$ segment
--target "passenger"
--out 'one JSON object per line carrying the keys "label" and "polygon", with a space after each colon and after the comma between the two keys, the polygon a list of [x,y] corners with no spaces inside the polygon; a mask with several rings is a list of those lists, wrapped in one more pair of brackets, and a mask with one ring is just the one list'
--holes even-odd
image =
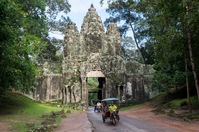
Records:
{"label": "passenger", "polygon": [[107,112],[108,111],[108,107],[106,102],[102,102],[102,108],[103,112]]}
{"label": "passenger", "polygon": [[109,111],[109,106],[108,108],[107,102],[102,102],[102,112],[103,110],[102,116],[104,117],[109,116],[107,115]]}

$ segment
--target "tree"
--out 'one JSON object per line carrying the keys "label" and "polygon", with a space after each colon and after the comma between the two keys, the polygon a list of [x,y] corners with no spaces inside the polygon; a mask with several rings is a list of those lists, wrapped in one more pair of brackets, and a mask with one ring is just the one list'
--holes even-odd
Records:
{"label": "tree", "polygon": [[121,55],[124,59],[129,61],[134,60],[140,62],[142,60],[138,52],[138,50],[137,50],[133,40],[132,37],[124,37],[126,38],[122,38],[122,44],[121,42],[122,50]]}
{"label": "tree", "polygon": [[[1,52],[0,56],[1,60],[0,65],[1,72],[0,73],[0,94],[11,88],[18,89],[23,91],[27,91],[31,86],[35,84],[35,78],[37,71],[36,65],[34,61],[34,54],[39,52],[40,48],[42,44],[42,39],[40,39],[41,35],[45,34],[45,25],[43,28],[44,21],[43,16],[43,11],[44,7],[38,3],[37,4],[31,3],[25,3],[29,5],[27,9],[22,1],[18,0],[14,2],[9,0],[1,0],[0,3],[0,26],[1,24],[0,31],[0,52]],[[40,14],[37,14],[36,11],[40,12]],[[34,26],[35,30],[32,29]],[[37,28],[40,29],[41,30],[37,30]],[[35,20],[39,20],[36,22]]]}
{"label": "tree", "polygon": [[[112,16],[105,21],[105,25],[106,25],[111,22],[121,22],[124,24],[120,27],[120,31],[124,34],[130,29],[131,29],[133,35],[132,37],[139,53],[141,57],[141,62],[145,64],[146,64],[145,57],[141,51],[141,48],[140,48],[144,41],[146,41],[144,37],[145,35],[145,28],[147,28],[147,24],[146,26],[143,20],[142,14],[138,13],[136,7],[137,9],[137,2],[132,0],[122,1],[124,0],[110,0],[108,1],[109,7],[106,11]],[[101,3],[103,3],[103,0],[101,0]]]}
{"label": "tree", "polygon": [[[0,3],[0,59],[1,57],[0,64],[0,93],[3,93],[11,88],[23,91],[28,91],[36,85],[36,78],[38,74],[37,63],[36,59],[39,54],[44,51],[45,47],[52,49],[55,47],[51,46],[46,46],[49,44],[48,32],[50,28],[48,21],[46,14],[47,5],[52,9],[49,9],[51,14],[56,15],[57,12],[62,11],[66,13],[69,11],[70,6],[66,0],[59,1],[51,0],[46,1],[44,0],[17,0],[13,1],[9,0],[1,0]],[[57,25],[60,29],[60,26],[52,19]],[[64,21],[59,20],[62,22],[62,27]]]}
{"label": "tree", "polygon": [[[68,22],[72,21],[67,17],[64,16],[69,12],[70,12],[70,7],[71,7],[67,0],[58,0],[60,1],[54,0],[47,0],[45,14],[46,12],[46,22],[48,29],[48,33],[52,33],[55,34],[57,33],[63,35],[65,31],[65,26]],[[55,55],[57,51],[61,51],[63,47],[63,40],[60,40],[55,37],[49,37],[46,39],[47,43],[47,47],[44,48],[41,53],[37,56],[37,61],[38,59],[39,63],[42,63],[46,61],[60,62],[62,58],[62,56]]]}
{"label": "tree", "polygon": [[[189,64],[187,69],[193,69],[192,70],[195,80],[196,90],[197,88],[197,73],[198,69],[193,66],[197,66],[198,62],[193,59],[198,60],[198,54],[196,50],[192,50],[199,48],[197,44],[198,42],[196,35],[198,32],[198,28],[196,28],[197,23],[198,19],[198,6],[199,2],[194,0],[188,2],[189,6],[186,10],[184,5],[187,5],[187,1],[152,1],[146,0],[140,2],[140,7],[146,7],[144,8],[139,8],[150,25],[149,33],[151,37],[155,43],[155,67],[158,72],[162,71],[162,73],[166,73],[166,75],[171,77],[171,81],[169,81],[170,84],[175,84],[175,85],[183,87],[186,85],[181,83],[178,83],[175,78],[185,73],[185,69],[182,66],[186,67],[183,61],[184,56],[183,53],[190,53],[190,59],[185,62],[191,62],[191,68]],[[175,74],[179,72],[182,74]],[[187,72],[191,70],[186,70]],[[172,85],[168,87],[173,87]],[[190,13],[189,16],[187,13]],[[189,73],[186,74],[189,75]]]}
{"label": "tree", "polygon": [[189,51],[190,61],[192,68],[193,76],[194,74],[195,85],[197,92],[198,100],[199,102],[199,83],[197,74],[195,66],[194,55],[193,57],[193,52],[192,47],[193,49],[192,42],[192,35],[193,37],[190,26],[191,22],[190,22],[192,18],[190,18],[190,11],[195,12],[193,11],[197,11],[198,8],[195,8],[197,10],[194,10],[194,6],[192,5],[196,3],[194,3],[190,0],[191,1],[187,1],[186,4],[185,9],[186,7],[186,20],[185,18],[186,24],[187,42],[188,47]]}

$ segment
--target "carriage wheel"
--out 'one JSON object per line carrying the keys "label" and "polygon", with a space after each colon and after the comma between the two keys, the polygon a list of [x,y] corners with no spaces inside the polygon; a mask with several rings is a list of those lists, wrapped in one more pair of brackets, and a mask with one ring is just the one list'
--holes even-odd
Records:
{"label": "carriage wheel", "polygon": [[105,118],[106,117],[102,116],[103,123],[105,123]]}
{"label": "carriage wheel", "polygon": [[117,115],[117,119],[119,122],[120,118],[119,115]]}

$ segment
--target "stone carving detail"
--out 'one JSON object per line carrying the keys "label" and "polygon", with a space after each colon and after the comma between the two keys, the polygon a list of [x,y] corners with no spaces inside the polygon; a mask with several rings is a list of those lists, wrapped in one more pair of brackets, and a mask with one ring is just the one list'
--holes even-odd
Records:
{"label": "stone carving detail", "polygon": [[121,47],[120,33],[118,29],[116,24],[114,23],[110,23],[112,24],[109,24],[107,32],[107,34],[109,37],[108,38],[108,42],[114,50],[114,54],[120,55]]}
{"label": "stone carving detail", "polygon": [[93,53],[97,53],[101,51],[103,43],[103,39],[105,34],[104,31],[104,27],[101,19],[96,12],[96,10],[92,4],[91,6],[88,11],[88,12],[84,18],[83,23],[81,29],[81,34],[84,39],[86,48],[86,52],[88,53],[92,52]]}
{"label": "stone carving detail", "polygon": [[64,57],[71,56],[79,54],[79,35],[80,37],[76,24],[72,22],[71,22],[67,25],[64,39]]}

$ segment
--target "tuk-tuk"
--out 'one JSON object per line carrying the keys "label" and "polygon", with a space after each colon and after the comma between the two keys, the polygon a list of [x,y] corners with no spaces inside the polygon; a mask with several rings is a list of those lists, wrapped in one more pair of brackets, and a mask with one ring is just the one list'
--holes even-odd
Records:
{"label": "tuk-tuk", "polygon": [[[119,99],[117,98],[108,98],[101,100],[102,102],[102,112],[103,110],[102,119],[104,124],[106,120],[107,119],[109,118],[112,124],[115,125],[116,125],[116,122],[119,121],[120,117],[119,119]],[[109,108],[111,102],[115,102],[113,103],[117,106],[117,110],[115,111],[113,111],[112,116],[111,118],[111,114]]]}

